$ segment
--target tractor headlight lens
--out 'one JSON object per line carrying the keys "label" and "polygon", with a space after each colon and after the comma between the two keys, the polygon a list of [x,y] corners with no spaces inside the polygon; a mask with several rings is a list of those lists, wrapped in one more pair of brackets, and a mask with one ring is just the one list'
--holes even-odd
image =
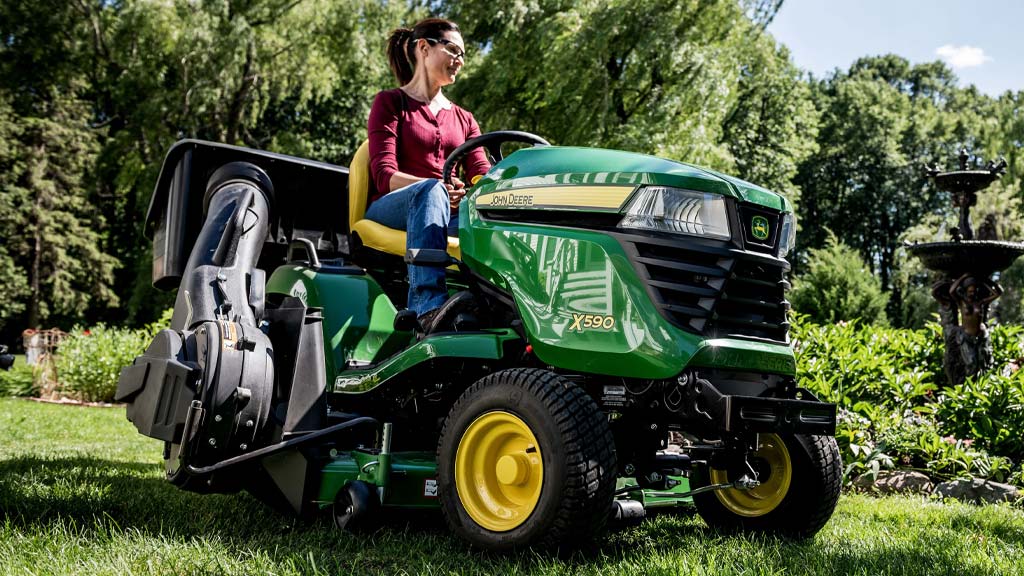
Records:
{"label": "tractor headlight lens", "polygon": [[618,225],[621,228],[643,229],[724,239],[731,237],[725,200],[719,195],[660,186],[649,186],[641,189],[629,203],[625,216]]}
{"label": "tractor headlight lens", "polygon": [[779,257],[784,259],[795,243],[797,224],[795,215],[791,213],[783,213],[782,226],[780,231],[779,250]]}

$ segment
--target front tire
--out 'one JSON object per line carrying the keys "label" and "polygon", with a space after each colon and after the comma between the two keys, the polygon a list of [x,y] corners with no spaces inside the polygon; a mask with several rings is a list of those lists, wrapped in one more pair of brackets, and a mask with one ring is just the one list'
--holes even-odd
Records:
{"label": "front tire", "polygon": [[597,537],[604,530],[611,510],[616,475],[614,441],[605,417],[591,397],[574,384],[553,373],[535,369],[512,369],[486,376],[466,390],[452,408],[444,424],[438,449],[438,472],[441,507],[451,530],[472,544],[494,550],[531,546],[551,548],[563,545],[577,545]]}
{"label": "front tire", "polygon": [[[837,443],[833,437],[825,436],[761,434],[761,448],[750,458],[763,484],[751,490],[726,489],[694,495],[693,499],[698,512],[711,528],[729,531],[750,531],[776,534],[786,538],[801,539],[811,538],[826,524],[835,509],[841,489],[842,463]],[[704,466],[694,469],[690,484],[694,488],[735,481],[723,470],[716,470]]]}

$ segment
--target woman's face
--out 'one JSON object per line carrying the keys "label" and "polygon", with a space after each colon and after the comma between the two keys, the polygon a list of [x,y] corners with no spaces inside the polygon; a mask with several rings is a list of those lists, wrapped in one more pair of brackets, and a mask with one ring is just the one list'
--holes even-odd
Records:
{"label": "woman's face", "polygon": [[465,52],[463,40],[459,32],[445,32],[439,38],[423,39],[419,41],[419,59],[427,69],[428,77],[442,85],[448,85],[455,82],[456,76],[464,64]]}

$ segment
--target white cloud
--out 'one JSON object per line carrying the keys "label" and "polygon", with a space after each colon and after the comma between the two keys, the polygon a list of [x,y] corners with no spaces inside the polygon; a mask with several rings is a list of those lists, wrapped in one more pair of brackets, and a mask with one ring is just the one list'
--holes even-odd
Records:
{"label": "white cloud", "polygon": [[947,44],[940,47],[935,50],[936,55],[949,64],[952,68],[956,69],[976,67],[992,60],[992,58],[984,53],[983,48],[965,45],[957,45]]}

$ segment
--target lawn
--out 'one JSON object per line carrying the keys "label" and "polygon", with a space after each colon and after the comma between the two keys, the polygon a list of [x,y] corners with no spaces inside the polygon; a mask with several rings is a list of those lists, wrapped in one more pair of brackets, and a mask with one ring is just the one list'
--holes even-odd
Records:
{"label": "lawn", "polygon": [[718,535],[709,531],[699,517],[691,513],[658,516],[637,527],[615,531],[598,549],[564,557],[528,552],[506,555],[484,555],[468,548],[447,533],[439,516],[427,516],[408,523],[397,521],[373,535],[352,536],[335,531],[328,521],[295,525],[244,494],[202,496],[179,491],[162,479],[159,443],[138,435],[124,417],[124,409],[50,405],[15,399],[0,399],[0,571],[4,574],[340,574],[359,573],[404,574],[865,574],[1002,574],[1024,574],[1024,511],[1004,506],[981,507],[911,498],[879,499],[856,495],[844,496],[833,519],[812,543],[792,543],[769,538]]}

